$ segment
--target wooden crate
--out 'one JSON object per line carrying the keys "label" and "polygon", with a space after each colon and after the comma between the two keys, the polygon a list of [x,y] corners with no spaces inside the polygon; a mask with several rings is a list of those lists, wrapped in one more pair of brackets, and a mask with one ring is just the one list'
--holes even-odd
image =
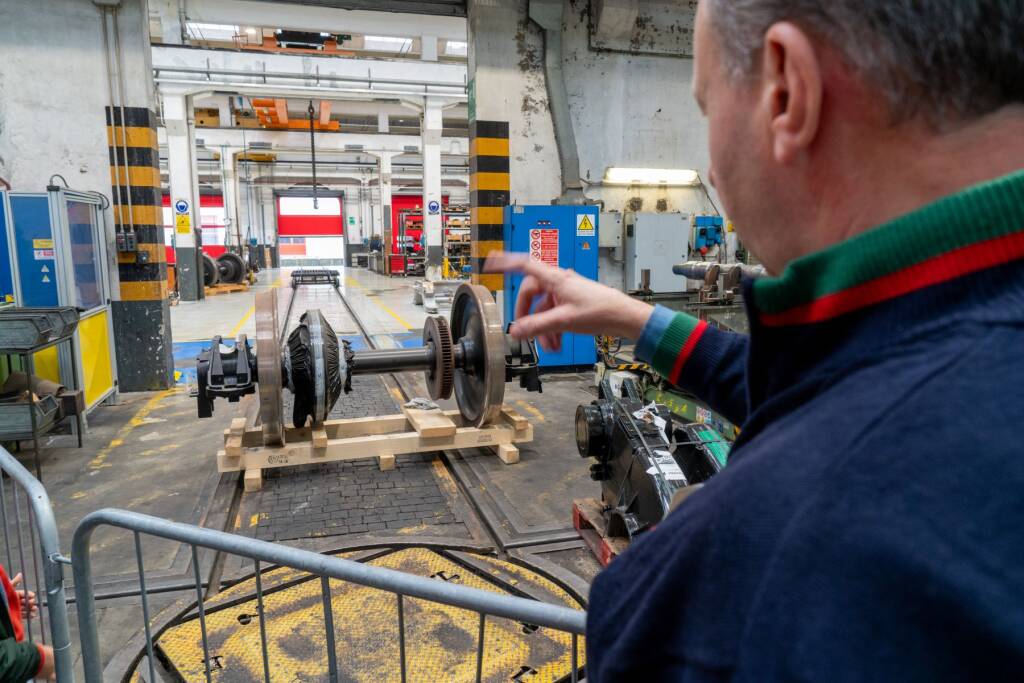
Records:
{"label": "wooden crate", "polygon": [[225,448],[217,453],[218,472],[243,471],[246,492],[260,489],[263,469],[376,457],[382,470],[394,469],[396,455],[482,447],[492,449],[505,464],[516,464],[520,458],[517,444],[533,441],[533,426],[527,419],[508,406],[503,406],[500,421],[481,428],[465,426],[458,411],[426,410],[404,408],[401,414],[361,418],[328,420],[320,427],[286,428],[284,446],[264,446],[261,428],[244,418],[236,418],[224,433]]}

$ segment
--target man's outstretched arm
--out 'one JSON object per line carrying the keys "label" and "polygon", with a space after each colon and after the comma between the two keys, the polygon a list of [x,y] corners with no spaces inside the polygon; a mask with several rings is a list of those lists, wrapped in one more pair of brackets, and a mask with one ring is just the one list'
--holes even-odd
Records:
{"label": "man's outstretched arm", "polygon": [[637,359],[647,363],[660,375],[676,386],[696,396],[713,410],[737,425],[742,423],[747,413],[746,386],[746,362],[749,339],[746,335],[719,330],[687,314],[673,311],[662,306],[656,306],[638,338],[635,353]]}
{"label": "man's outstretched arm", "polygon": [[520,287],[511,334],[517,338],[537,338],[544,349],[559,348],[561,334],[567,332],[624,337],[638,340],[637,355],[670,381],[693,394],[732,422],[740,425],[746,416],[745,368],[747,353],[747,336],[713,330],[686,314],[675,314],[661,307],[656,308],[570,271],[551,267],[531,260],[524,254],[490,254],[485,265],[485,272],[519,272],[525,275]]}

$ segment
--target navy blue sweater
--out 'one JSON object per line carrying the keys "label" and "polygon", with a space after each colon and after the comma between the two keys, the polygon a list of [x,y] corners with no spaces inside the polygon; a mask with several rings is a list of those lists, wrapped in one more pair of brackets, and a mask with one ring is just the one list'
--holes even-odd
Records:
{"label": "navy blue sweater", "polygon": [[658,309],[637,352],[675,383],[742,427],[727,468],[612,563],[592,585],[587,638],[587,681],[981,681],[1024,680],[1024,176],[1024,171],[961,192],[825,251],[794,261],[780,277],[744,285],[751,330],[749,337],[710,328],[692,318]]}

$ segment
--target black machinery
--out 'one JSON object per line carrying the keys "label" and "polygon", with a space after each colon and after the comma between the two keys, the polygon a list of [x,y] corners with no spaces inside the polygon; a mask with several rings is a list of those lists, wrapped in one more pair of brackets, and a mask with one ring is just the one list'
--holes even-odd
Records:
{"label": "black machinery", "polygon": [[[521,343],[506,335],[497,319],[496,304],[486,288],[463,283],[455,293],[450,322],[441,316],[428,317],[424,326],[422,348],[355,351],[337,335],[319,310],[306,310],[283,344],[278,336],[279,324],[276,292],[272,291],[256,295],[256,349],[242,334],[232,350],[222,345],[222,337],[214,337],[210,348],[199,355],[197,366],[199,418],[212,416],[214,400],[219,397],[235,402],[258,389],[262,429],[265,444],[283,444],[282,391],[285,386],[294,394],[293,425],[303,427],[309,419],[315,426],[323,423],[341,394],[351,391],[351,376],[423,370],[431,399],[448,399],[454,393],[460,412],[467,426],[481,427],[499,418],[506,382],[517,379],[528,391],[541,391],[535,343]],[[307,283],[328,283],[337,290],[337,279],[326,271],[319,273],[307,269],[300,272],[292,286]]]}
{"label": "black machinery", "polygon": [[626,378],[618,384],[606,377],[599,386],[599,399],[588,405],[579,405],[576,415],[576,439],[580,455],[597,460],[590,468],[592,479],[601,482],[603,513],[608,535],[631,538],[659,523],[675,504],[721,470],[726,464],[729,446],[717,432],[704,424],[680,422],[666,406],[651,403],[645,404],[637,382]]}
{"label": "black machinery", "polygon": [[203,263],[204,285],[209,287],[218,284],[237,284],[243,282],[248,273],[248,266],[241,256],[227,250],[215,259],[203,252]]}

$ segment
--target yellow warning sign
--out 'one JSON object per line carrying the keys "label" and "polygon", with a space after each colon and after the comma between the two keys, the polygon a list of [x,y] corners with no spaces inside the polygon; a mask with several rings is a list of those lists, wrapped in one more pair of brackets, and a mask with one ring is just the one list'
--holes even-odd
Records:
{"label": "yellow warning sign", "polygon": [[180,234],[188,234],[191,232],[190,221],[190,216],[187,214],[176,214],[176,232]]}
{"label": "yellow warning sign", "polygon": [[577,222],[576,233],[577,237],[594,237],[596,233],[595,223],[594,222],[589,214],[584,213],[577,215]]}
{"label": "yellow warning sign", "polygon": [[54,241],[51,239],[33,239],[33,249],[54,249]]}

